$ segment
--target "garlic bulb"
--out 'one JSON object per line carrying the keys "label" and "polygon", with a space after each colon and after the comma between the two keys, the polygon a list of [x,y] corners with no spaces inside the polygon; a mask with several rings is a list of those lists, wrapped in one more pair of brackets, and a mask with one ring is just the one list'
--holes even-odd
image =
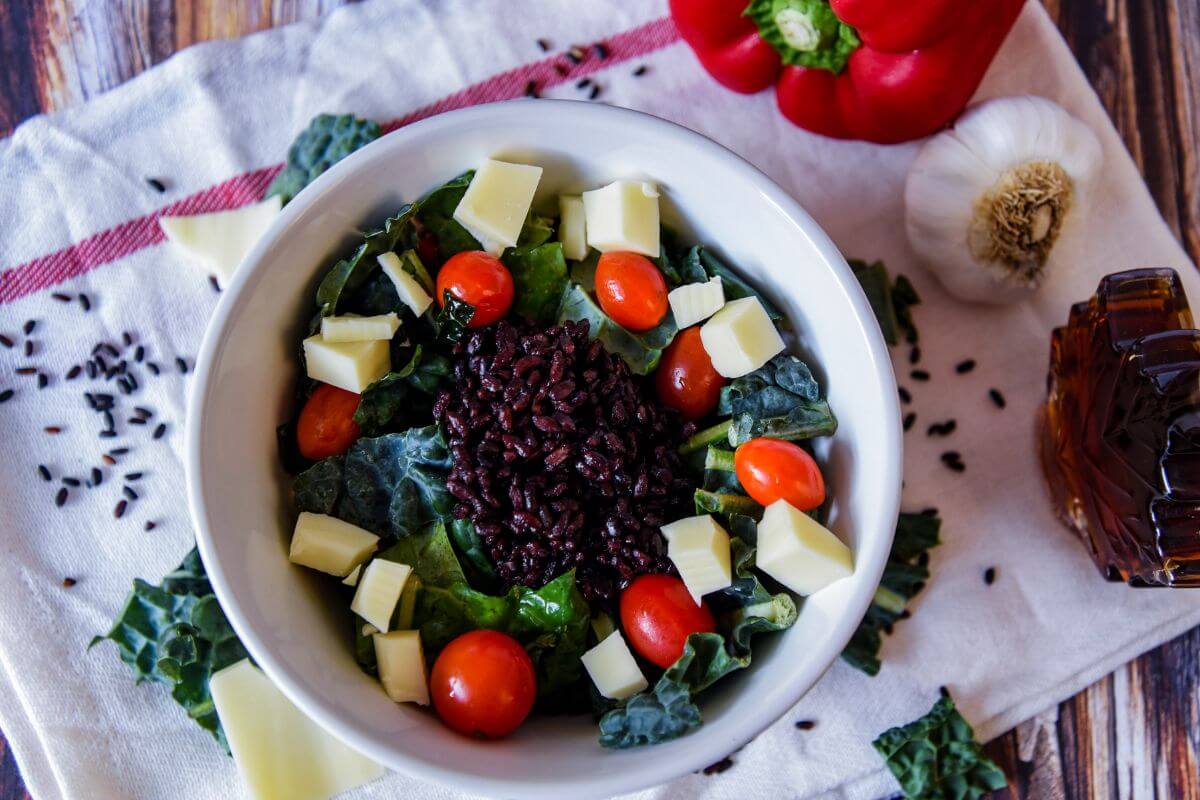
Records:
{"label": "garlic bulb", "polygon": [[1022,96],[990,100],[968,110],[951,129],[935,136],[923,146],[907,178],[905,193],[907,234],[914,251],[951,294],[962,300],[989,303],[1011,302],[1036,289],[1045,274],[1054,268],[1054,249],[1070,219],[1084,214],[1088,192],[1102,164],[1102,147],[1092,131],[1053,102],[1040,97]]}

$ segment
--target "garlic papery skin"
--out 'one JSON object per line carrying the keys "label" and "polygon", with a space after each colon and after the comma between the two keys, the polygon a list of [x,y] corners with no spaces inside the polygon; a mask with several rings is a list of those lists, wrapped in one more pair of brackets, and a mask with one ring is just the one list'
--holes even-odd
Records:
{"label": "garlic papery skin", "polygon": [[1056,246],[1087,211],[1088,199],[1103,162],[1102,148],[1093,131],[1053,102],[1033,95],[989,100],[968,110],[951,129],[931,138],[923,145],[907,177],[905,193],[907,235],[915,253],[953,296],[964,301],[997,304],[1015,301],[1032,293],[1062,257]]}

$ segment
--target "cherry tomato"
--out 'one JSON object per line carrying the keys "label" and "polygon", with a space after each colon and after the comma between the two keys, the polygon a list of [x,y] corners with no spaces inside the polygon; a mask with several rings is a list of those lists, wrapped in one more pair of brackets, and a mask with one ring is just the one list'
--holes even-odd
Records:
{"label": "cherry tomato", "polygon": [[360,395],[326,384],[320,384],[305,404],[299,416],[296,434],[299,451],[306,459],[317,460],[344,453],[360,436],[359,427],[353,419],[359,404]]}
{"label": "cherry tomato", "polygon": [[743,443],[735,452],[734,461],[737,478],[750,497],[764,506],[783,499],[802,512],[818,508],[825,500],[825,487],[821,472],[813,458],[802,447],[790,442],[768,438],[756,438]]}
{"label": "cherry tomato", "polygon": [[620,325],[631,331],[647,331],[659,324],[668,311],[667,285],[659,269],[647,257],[631,252],[607,252],[599,257],[595,277],[595,289],[600,306],[605,313]]}
{"label": "cherry tomato", "polygon": [[621,593],[619,606],[622,626],[629,643],[637,653],[658,666],[666,668],[672,665],[682,653],[687,637],[695,632],[712,632],[716,630],[715,620],[706,603],[697,604],[681,579],[670,575],[648,574],[637,578]]}
{"label": "cherry tomato", "polygon": [[481,629],[462,634],[441,651],[432,669],[429,687],[432,700],[438,714],[449,727],[462,734],[487,738],[500,738],[510,733],[520,725],[532,709],[536,694],[536,679],[533,664],[525,649],[513,638],[497,631]]}
{"label": "cherry tomato", "polygon": [[445,293],[448,289],[453,296],[472,305],[476,311],[468,327],[479,328],[500,320],[507,314],[514,297],[514,286],[511,274],[498,258],[482,251],[468,251],[456,254],[446,261],[438,273],[436,281],[436,292],[439,305],[444,305]]}
{"label": "cherry tomato", "polygon": [[655,382],[658,398],[663,405],[679,410],[687,420],[699,419],[713,412],[717,406],[721,389],[728,381],[714,369],[710,358],[701,341],[699,325],[680,331],[664,352],[655,375]]}

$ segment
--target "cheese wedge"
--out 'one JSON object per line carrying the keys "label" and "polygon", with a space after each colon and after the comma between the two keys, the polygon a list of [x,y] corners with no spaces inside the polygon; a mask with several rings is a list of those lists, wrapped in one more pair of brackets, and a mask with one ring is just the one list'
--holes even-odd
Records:
{"label": "cheese wedge", "polygon": [[581,656],[581,661],[597,689],[603,696],[618,700],[627,698],[648,687],[648,682],[640,670],[622,635],[618,632],[613,632]]}
{"label": "cheese wedge", "polygon": [[655,184],[647,181],[621,180],[599,189],[583,193],[587,244],[600,252],[619,251],[631,251],[655,258],[660,254],[659,192]]}
{"label": "cheese wedge", "polygon": [[741,377],[761,367],[785,349],[783,340],[757,297],[746,297],[727,303],[700,328],[701,341],[717,373],[727,378]]}
{"label": "cheese wedge", "polygon": [[571,260],[582,260],[586,258],[588,250],[586,238],[585,211],[582,198],[577,195],[561,195],[559,199],[560,216],[558,234],[562,247],[564,257]]}
{"label": "cheese wedge", "polygon": [[725,305],[724,290],[720,276],[715,276],[707,282],[688,284],[675,288],[668,293],[668,301],[677,326],[681,330],[708,319]]}
{"label": "cheese wedge", "polygon": [[542,172],[542,167],[511,163],[488,159],[478,168],[452,217],[479,241],[486,251],[498,256],[506,247],[515,246],[531,206]]}
{"label": "cheese wedge", "polygon": [[362,568],[361,564],[357,566],[346,576],[342,582],[345,585],[352,587],[356,587],[359,579]]}
{"label": "cheese wedge", "polygon": [[322,318],[321,337],[326,342],[351,342],[385,340],[391,340],[400,326],[400,319],[396,313],[364,317],[349,315]]}
{"label": "cheese wedge", "polygon": [[412,702],[422,705],[429,705],[429,699],[426,666],[419,631],[404,630],[387,633],[377,633],[372,636],[374,644],[379,677],[387,695],[395,702]]}
{"label": "cheese wedge", "polygon": [[289,561],[339,577],[346,577],[365,561],[376,549],[379,537],[369,532],[331,516],[301,511],[296,523],[290,547]]}
{"label": "cheese wedge", "polygon": [[381,777],[385,771],[383,767],[358,753],[317,726],[293,705],[256,666],[246,659],[217,672],[211,678],[209,688],[236,766],[250,798],[254,800],[324,800]]}
{"label": "cheese wedge", "polygon": [[220,286],[226,286],[245,257],[279,215],[282,207],[281,199],[278,195],[234,209],[197,215],[160,217],[159,226],[167,238],[173,245],[199,262],[216,276]]}
{"label": "cheese wedge", "polygon": [[790,589],[801,595],[810,595],[836,581],[853,574],[853,558],[849,548],[821,524],[781,499],[767,506],[757,530],[757,547],[756,566]]}
{"label": "cheese wedge", "polygon": [[347,391],[361,394],[367,387],[385,375],[390,370],[390,352],[389,343],[383,340],[350,342],[327,342],[320,334],[304,339],[302,344],[308,376],[314,380],[332,385]]}
{"label": "cheese wedge", "polygon": [[363,569],[351,606],[351,610],[378,630],[385,633],[390,630],[390,623],[405,584],[412,571],[411,566],[378,558],[373,560]]}
{"label": "cheese wedge", "polygon": [[731,561],[729,536],[723,527],[710,515],[701,515],[683,519],[662,527],[662,532],[668,543],[668,557],[674,564],[693,598],[699,603],[705,594],[727,587],[731,584]]}
{"label": "cheese wedge", "polygon": [[410,308],[416,317],[420,317],[429,307],[433,303],[433,299],[422,283],[404,269],[402,258],[393,252],[388,252],[378,256],[377,260],[382,270],[391,281],[401,301]]}

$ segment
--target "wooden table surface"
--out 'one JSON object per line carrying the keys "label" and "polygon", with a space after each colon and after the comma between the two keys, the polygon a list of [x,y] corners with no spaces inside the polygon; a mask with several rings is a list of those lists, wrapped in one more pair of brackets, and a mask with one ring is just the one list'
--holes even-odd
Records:
{"label": "wooden table surface", "polygon": [[[1159,798],[1163,800],[1200,800],[1200,629],[1196,629],[1136,660],[1049,712],[987,745],[1010,777],[1010,788],[996,798]],[[191,43],[243,34],[327,12],[349,0],[115,0],[0,0],[0,136],[31,115],[76,104],[119,84]],[[1163,215],[1195,262],[1200,260],[1200,4],[1195,0],[1043,0],[1100,96],[1142,172]],[[0,739],[0,800],[27,797],[13,760]]]}

